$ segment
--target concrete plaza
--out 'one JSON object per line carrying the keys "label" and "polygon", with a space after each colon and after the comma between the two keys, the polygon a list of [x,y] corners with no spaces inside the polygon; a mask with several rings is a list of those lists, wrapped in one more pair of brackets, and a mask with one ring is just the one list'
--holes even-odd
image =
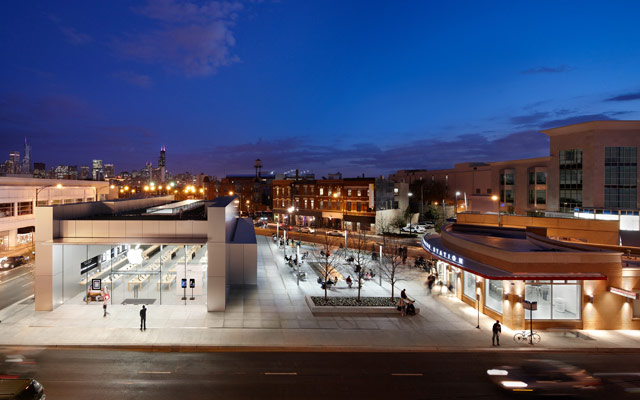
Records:
{"label": "concrete plaza", "polygon": [[[0,311],[0,345],[39,346],[66,346],[168,349],[190,351],[220,349],[338,350],[397,350],[420,351],[485,350],[622,351],[640,348],[640,331],[581,331],[578,338],[570,334],[540,332],[543,340],[537,345],[518,345],[512,339],[515,332],[503,327],[501,348],[491,347],[491,326],[494,321],[480,314],[480,329],[476,329],[478,315],[475,310],[452,296],[438,295],[436,289],[428,297],[424,284],[426,273],[418,269],[407,270],[404,280],[396,286],[396,296],[405,287],[409,296],[416,299],[421,312],[415,316],[356,314],[313,315],[304,300],[307,295],[323,295],[308,264],[303,267],[309,278],[298,283],[293,271],[284,261],[283,250],[277,248],[270,238],[258,235],[258,285],[250,287],[233,287],[230,291],[225,312],[207,313],[205,305],[150,305],[147,315],[147,331],[141,332],[139,327],[138,305],[112,305],[108,307],[109,315],[104,317],[101,305],[64,304],[49,312],[34,312],[33,300],[26,300]],[[383,281],[381,286],[377,278],[364,283],[362,296],[390,296],[390,285]],[[353,296],[357,292],[341,281],[329,296]]]}

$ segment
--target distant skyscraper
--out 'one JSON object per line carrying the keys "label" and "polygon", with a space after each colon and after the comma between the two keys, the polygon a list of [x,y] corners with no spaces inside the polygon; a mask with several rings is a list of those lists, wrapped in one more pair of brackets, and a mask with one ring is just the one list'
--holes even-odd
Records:
{"label": "distant skyscraper", "polygon": [[161,146],[160,156],[158,162],[158,166],[160,170],[160,180],[163,184],[166,180],[166,151],[165,146]]}
{"label": "distant skyscraper", "polygon": [[35,163],[33,164],[34,168],[33,173],[34,178],[46,178],[46,170],[45,163]]}
{"label": "distant skyscraper", "polygon": [[73,165],[68,167],[68,179],[78,180],[78,169],[77,165]]}
{"label": "distant skyscraper", "polygon": [[104,171],[105,179],[110,179],[115,177],[114,168],[114,164],[105,164],[104,167]]}
{"label": "distant skyscraper", "polygon": [[103,164],[102,160],[95,160],[95,158],[92,162],[92,179],[96,181],[100,181],[104,180],[104,175]]}
{"label": "distant skyscraper", "polygon": [[65,165],[58,165],[55,170],[55,178],[58,179],[68,179],[69,177],[69,166]]}
{"label": "distant skyscraper", "polygon": [[151,162],[147,162],[146,164],[145,162],[145,167],[143,171],[143,178],[148,179],[146,180],[151,180],[153,172],[152,171],[153,169],[152,164]]}
{"label": "distant skyscraper", "polygon": [[91,179],[91,175],[89,166],[81,166],[79,177],[79,179],[83,180],[87,180]]}
{"label": "distant skyscraper", "polygon": [[31,174],[33,170],[32,166],[31,147],[32,146],[27,143],[27,139],[25,136],[24,147],[24,158],[22,162],[22,173],[25,174]]}
{"label": "distant skyscraper", "polygon": [[9,157],[9,161],[11,161],[11,168],[10,172],[8,169],[7,173],[15,174],[20,173],[21,169],[20,160],[20,152],[18,151],[11,151]]}

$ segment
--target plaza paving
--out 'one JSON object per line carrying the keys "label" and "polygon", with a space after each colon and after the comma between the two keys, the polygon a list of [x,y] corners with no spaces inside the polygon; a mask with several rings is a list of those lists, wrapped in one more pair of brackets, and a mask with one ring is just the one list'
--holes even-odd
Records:
{"label": "plaza paving", "polygon": [[[182,350],[187,351],[226,348],[332,350],[354,349],[371,350],[445,351],[458,350],[561,350],[620,351],[640,348],[640,331],[583,331],[579,338],[561,333],[542,333],[542,342],[536,346],[518,345],[512,340],[514,332],[504,327],[501,348],[492,348],[490,330],[493,320],[480,314],[480,329],[476,329],[477,311],[451,296],[427,295],[424,284],[426,272],[414,269],[407,271],[405,279],[396,286],[396,296],[403,287],[421,310],[418,316],[382,315],[313,315],[305,302],[305,296],[324,294],[308,266],[303,267],[309,275],[309,280],[298,282],[290,267],[285,264],[282,251],[268,237],[258,236],[258,284],[254,287],[234,287],[230,289],[226,312],[208,313],[204,305],[150,305],[147,316],[147,331],[139,331],[138,305],[110,305],[108,317],[104,317],[101,305],[63,304],[51,312],[35,312],[31,300],[0,310],[0,345],[49,346],[127,347]],[[390,285],[383,281],[381,286],[377,278],[364,284],[362,296],[390,296]],[[342,280],[329,296],[355,295],[357,289],[349,288]]]}

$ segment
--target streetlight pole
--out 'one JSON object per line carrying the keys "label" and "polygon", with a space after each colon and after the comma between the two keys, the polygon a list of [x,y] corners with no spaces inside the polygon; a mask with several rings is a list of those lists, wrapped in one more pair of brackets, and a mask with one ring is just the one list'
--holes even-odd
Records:
{"label": "streetlight pole", "polygon": [[498,216],[498,227],[502,226],[501,225],[500,214],[500,206],[499,197],[495,195],[491,197],[492,200],[497,202]]}
{"label": "streetlight pole", "polygon": [[456,191],[455,194],[455,214],[457,220],[458,206],[458,197],[461,193],[458,191]]}
{"label": "streetlight pole", "polygon": [[62,184],[58,183],[54,185],[48,185],[38,188],[36,188],[35,199],[35,203],[36,201],[35,207],[37,207],[38,199],[38,195],[43,189],[51,187],[62,188]]}
{"label": "streetlight pole", "polygon": [[410,235],[412,234],[411,223],[412,216],[411,209],[411,198],[413,195],[412,191],[411,193],[410,191],[408,194],[409,202],[408,200],[408,205],[409,227],[409,231]]}

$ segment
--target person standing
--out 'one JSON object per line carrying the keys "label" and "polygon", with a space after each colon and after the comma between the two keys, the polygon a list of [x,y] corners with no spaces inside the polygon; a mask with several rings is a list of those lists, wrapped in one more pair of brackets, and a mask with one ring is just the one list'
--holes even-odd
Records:
{"label": "person standing", "polygon": [[146,305],[143,305],[141,310],[140,311],[140,319],[141,317],[140,324],[140,329],[141,331],[146,330],[146,314],[147,310],[145,306]]}
{"label": "person standing", "polygon": [[501,326],[498,320],[496,320],[497,321],[493,324],[492,331],[493,333],[492,338],[492,345],[495,346],[500,346],[499,339],[499,337],[501,333]]}
{"label": "person standing", "polygon": [[107,315],[107,305],[106,301],[104,302],[103,303],[103,317],[106,317]]}

